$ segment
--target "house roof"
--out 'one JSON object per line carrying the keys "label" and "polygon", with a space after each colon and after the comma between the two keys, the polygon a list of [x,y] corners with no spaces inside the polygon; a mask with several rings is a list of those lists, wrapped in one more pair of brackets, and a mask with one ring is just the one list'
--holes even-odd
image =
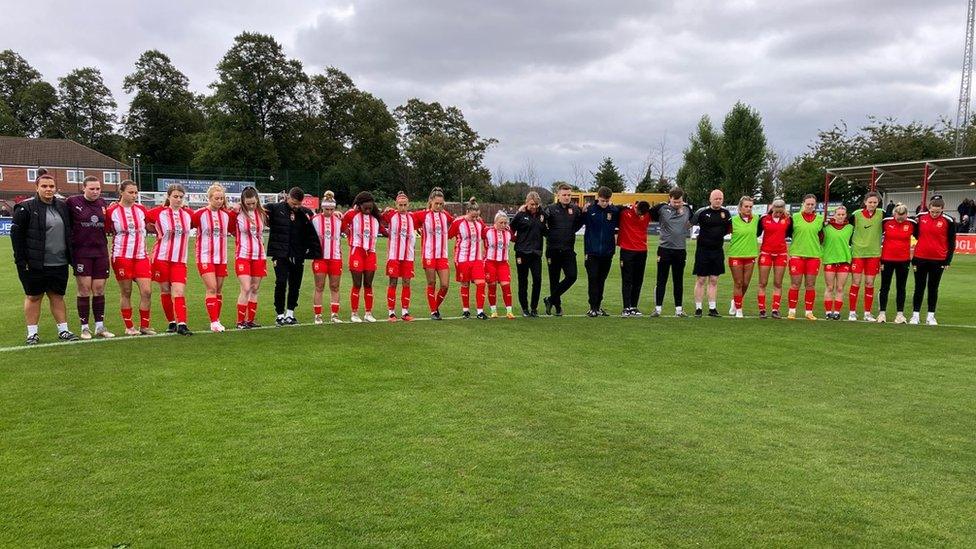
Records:
{"label": "house roof", "polygon": [[113,169],[128,168],[129,166],[95,150],[69,139],[53,139],[0,136],[0,165],[14,166]]}

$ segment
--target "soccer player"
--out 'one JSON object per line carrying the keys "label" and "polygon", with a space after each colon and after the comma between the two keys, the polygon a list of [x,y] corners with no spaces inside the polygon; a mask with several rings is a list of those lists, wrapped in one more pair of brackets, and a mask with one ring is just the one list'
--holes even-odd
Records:
{"label": "soccer player", "polygon": [[240,286],[237,304],[237,330],[260,327],[255,321],[261,282],[267,275],[267,261],[263,238],[264,229],[267,225],[267,215],[259,200],[259,195],[254,187],[246,187],[241,194],[240,202],[235,222],[236,257],[235,268]]}
{"label": "soccer player", "polygon": [[508,215],[500,209],[495,216],[493,226],[484,228],[484,243],[486,251],[484,262],[491,318],[497,318],[497,286],[500,285],[502,289],[503,299],[506,309],[506,318],[515,319],[512,309],[511,276],[509,261],[509,245],[512,239],[512,234],[509,228],[509,222]]}
{"label": "soccer player", "polygon": [[64,300],[68,277],[68,266],[71,262],[70,237],[70,220],[66,204],[56,197],[56,183],[53,177],[44,172],[35,179],[36,193],[32,199],[22,201],[15,206],[11,234],[15,264],[25,294],[24,309],[27,331],[26,345],[39,344],[38,326],[42,298],[46,295],[59,332],[58,338],[63,341],[74,341],[79,338],[68,329],[66,306]]}
{"label": "soccer player", "polygon": [[822,238],[824,223],[824,215],[816,213],[816,197],[812,193],[804,196],[801,211],[793,214],[786,236],[793,238],[789,248],[789,267],[791,279],[788,300],[789,309],[787,318],[791,320],[795,319],[799,296],[799,289],[802,282],[805,289],[804,299],[805,317],[809,320],[818,320],[813,312],[816,295],[816,282],[820,268],[822,253]]}
{"label": "soccer player", "polygon": [[577,265],[575,249],[576,233],[583,225],[584,217],[579,207],[571,203],[571,187],[563,182],[556,189],[557,202],[546,206],[543,210],[546,227],[546,235],[547,239],[546,254],[550,287],[550,295],[543,300],[547,315],[552,315],[554,309],[556,316],[562,316],[561,296],[572,287],[577,278]]}
{"label": "soccer player", "polygon": [[928,291],[928,309],[926,324],[934,326],[938,324],[935,316],[938,299],[939,286],[944,272],[950,266],[955,249],[956,233],[955,220],[944,212],[945,202],[941,195],[934,195],[928,204],[928,212],[920,214],[917,218],[914,235],[917,239],[912,262],[915,273],[915,284],[913,300],[913,314],[908,324],[919,325],[919,313],[926,288]]}
{"label": "soccer player", "polygon": [[[375,250],[377,237],[381,230],[379,213],[372,194],[366,191],[362,191],[354,197],[353,206],[342,218],[342,230],[346,233],[349,243],[349,267],[352,277],[353,285],[350,296],[351,308],[351,322],[356,323],[377,321],[372,313],[373,301],[373,290],[372,285],[377,265],[377,258]],[[361,292],[363,297],[365,313],[363,317],[359,317],[359,302]]]}
{"label": "soccer player", "polygon": [[825,289],[824,304],[827,319],[840,320],[843,301],[843,292],[846,287],[847,279],[851,271],[851,239],[855,230],[853,225],[848,223],[847,211],[845,206],[841,205],[835,209],[833,217],[828,221],[823,230],[823,245],[822,262],[824,266]]}
{"label": "soccer player", "polygon": [[222,288],[228,273],[227,264],[227,238],[236,226],[236,213],[227,208],[225,188],[218,183],[214,183],[207,190],[208,204],[192,213],[192,226],[197,229],[196,248],[196,266],[205,286],[205,303],[210,322],[211,332],[224,332],[225,328],[219,320],[222,307]]}
{"label": "soccer player", "polygon": [[[647,259],[647,228],[651,220],[651,216],[649,203],[645,201],[639,201],[632,205],[621,209],[617,243],[621,249],[620,253],[621,287],[623,307],[621,317],[641,317],[642,313],[638,306],[643,283]],[[660,312],[656,308],[652,316],[659,316]]]}
{"label": "soccer player", "polygon": [[484,313],[485,291],[484,252],[482,244],[482,235],[484,231],[484,224],[480,219],[480,207],[473,197],[465,204],[465,215],[454,220],[448,232],[448,237],[456,239],[455,250],[455,263],[456,281],[460,283],[460,294],[462,305],[461,319],[471,319],[470,306],[470,286],[473,281],[476,288],[476,304],[477,318],[481,320],[487,320],[488,316]]}
{"label": "soccer player", "polygon": [[587,273],[589,309],[586,313],[588,317],[608,316],[602,307],[606,280],[613,262],[613,257],[616,251],[615,234],[620,220],[620,207],[611,204],[612,190],[602,185],[597,191],[595,203],[588,203],[583,206],[584,232],[584,265]]}
{"label": "soccer player", "polygon": [[[650,211],[651,219],[658,222],[660,227],[659,245],[657,251],[657,268],[655,294],[655,310],[651,316],[660,316],[662,310],[669,274],[671,278],[676,317],[681,318],[688,316],[683,312],[683,291],[684,271],[687,259],[687,241],[693,213],[690,207],[684,203],[684,191],[677,187],[670,191],[668,202],[655,205]],[[621,253],[623,259],[623,249]]]}
{"label": "soccer player", "polygon": [[696,277],[694,293],[696,310],[694,315],[699,318],[702,316],[702,300],[707,290],[709,311],[707,316],[720,317],[716,304],[718,277],[725,273],[723,251],[724,237],[732,231],[731,213],[723,207],[724,195],[721,190],[715,189],[709,195],[709,206],[697,210],[692,220],[692,225],[698,225],[700,230],[698,235],[693,273]]}
{"label": "soccer player", "polygon": [[[518,295],[521,311],[523,317],[538,317],[538,309],[541,287],[541,260],[543,252],[543,241],[545,229],[545,217],[540,208],[541,200],[537,192],[532,191],[526,194],[525,203],[520,207],[511,222],[511,226],[514,232],[514,244],[518,282]],[[531,274],[531,302],[529,298],[529,278]]]}
{"label": "soccer player", "polygon": [[321,256],[320,244],[311,223],[314,212],[302,205],[305,195],[304,191],[299,187],[293,187],[288,191],[283,201],[265,206],[270,230],[267,248],[268,255],[272,260],[275,276],[274,302],[277,326],[292,325],[298,324],[294,311],[298,304],[300,288],[304,274],[304,259],[316,259]]}
{"label": "soccer player", "polygon": [[409,323],[413,318],[409,311],[411,295],[411,281],[414,275],[414,260],[416,232],[413,215],[409,212],[409,198],[403,191],[399,191],[396,198],[395,209],[386,209],[381,218],[388,228],[389,238],[386,270],[389,280],[387,292],[388,320],[395,323],[398,319],[395,313],[396,297],[398,282],[402,282],[401,297],[400,301],[401,311],[400,319]]}
{"label": "soccer player", "polygon": [[911,260],[911,242],[914,234],[916,221],[908,216],[908,207],[899,203],[892,208],[892,216],[885,219],[883,223],[883,240],[881,252],[881,285],[879,299],[879,311],[877,322],[886,323],[886,312],[889,293],[893,276],[896,282],[896,311],[895,324],[906,324],[907,320],[903,313],[906,299],[906,288]]}
{"label": "soccer player", "polygon": [[767,318],[767,298],[766,289],[768,284],[770,272],[773,272],[773,293],[771,318],[779,320],[783,278],[788,262],[788,252],[786,236],[792,224],[792,218],[787,214],[785,201],[781,199],[776,199],[772,202],[770,211],[760,219],[757,230],[762,239],[759,258],[759,285],[757,297],[760,319]]}
{"label": "soccer player", "polygon": [[738,212],[732,219],[732,230],[730,244],[728,250],[728,263],[733,281],[733,298],[730,314],[737,318],[743,318],[743,299],[751,281],[756,259],[759,254],[758,236],[759,232],[759,220],[752,212],[755,201],[752,197],[744,196],[739,199]]}
{"label": "soccer player", "polygon": [[855,211],[850,217],[854,230],[852,241],[852,251],[853,257],[851,267],[853,275],[848,297],[849,311],[849,321],[857,320],[857,304],[860,287],[864,286],[863,319],[870,322],[875,320],[872,314],[874,295],[874,284],[880,270],[881,258],[881,247],[883,215],[879,208],[880,196],[877,192],[871,191],[865,195],[862,208]]}
{"label": "soccer player", "polygon": [[[119,185],[119,201],[106,209],[106,231],[113,236],[112,247],[112,265],[120,290],[120,310],[126,335],[156,335],[150,324],[152,270],[146,251],[146,239],[148,224],[147,211],[144,206],[136,202],[138,195],[138,187],[132,180],[124,180]],[[140,298],[139,308],[140,328],[134,328],[131,299],[133,280],[138,287]]]}
{"label": "soccer player", "polygon": [[168,187],[164,204],[151,209],[146,216],[147,221],[154,224],[157,239],[152,254],[152,269],[153,279],[160,287],[162,308],[169,324],[168,332],[186,336],[193,335],[187,326],[187,311],[185,297],[185,288],[187,280],[187,261],[190,231],[192,224],[192,211],[184,206],[185,190],[182,185],[174,184]]}
{"label": "soccer player", "polygon": [[341,217],[336,215],[336,203],[333,191],[325,191],[320,206],[320,212],[312,217],[312,225],[320,243],[321,255],[313,260],[312,266],[315,287],[312,301],[315,324],[323,324],[323,297],[326,281],[328,281],[330,294],[330,323],[343,323],[339,317],[340,301],[339,293],[342,270],[341,242],[342,232],[342,222]]}
{"label": "soccer player", "polygon": [[[414,220],[414,226],[421,231],[422,264],[425,272],[427,285],[426,294],[432,320],[441,320],[440,306],[448,294],[449,281],[448,248],[448,232],[454,218],[444,210],[445,199],[441,188],[435,186],[429,194],[427,209],[412,213]],[[439,282],[439,288],[435,285]]]}
{"label": "soccer player", "polygon": [[92,338],[92,332],[89,326],[90,313],[93,313],[95,324],[94,337],[110,338],[115,336],[106,329],[104,323],[105,301],[104,291],[110,268],[105,224],[107,203],[101,197],[101,182],[97,177],[89,176],[83,180],[83,194],[69,197],[66,201],[71,222],[71,237],[73,265],[77,286],[77,308],[81,324],[80,338],[86,340]]}

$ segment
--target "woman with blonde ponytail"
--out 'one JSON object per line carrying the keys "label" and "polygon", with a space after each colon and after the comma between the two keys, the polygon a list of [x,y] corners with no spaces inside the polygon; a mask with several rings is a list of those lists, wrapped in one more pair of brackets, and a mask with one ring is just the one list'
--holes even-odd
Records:
{"label": "woman with blonde ponytail", "polygon": [[426,209],[412,213],[415,227],[421,232],[422,263],[426,275],[427,287],[426,293],[432,320],[442,320],[439,309],[448,293],[449,280],[448,251],[448,230],[455,219],[444,210],[445,199],[443,191],[440,187],[434,187],[430,192]]}
{"label": "woman with blonde ponytail", "polygon": [[198,271],[205,285],[205,303],[210,322],[210,329],[214,332],[224,332],[226,328],[219,322],[222,305],[222,288],[227,275],[227,239],[232,227],[236,227],[236,213],[226,208],[225,188],[218,183],[214,183],[207,191],[208,205],[193,212],[191,226],[197,230],[196,247],[196,262]]}
{"label": "woman with blonde ponytail", "polygon": [[484,223],[480,219],[480,207],[473,197],[465,204],[465,215],[455,220],[452,224],[448,233],[448,238],[456,238],[455,255],[456,280],[461,284],[460,293],[462,305],[462,320],[471,318],[470,307],[470,284],[474,281],[476,288],[476,301],[477,319],[488,320],[488,316],[484,312],[485,292],[486,286],[484,264],[484,250],[482,236],[485,229]]}
{"label": "woman with blonde ponytail", "polygon": [[313,260],[312,266],[313,270],[315,285],[313,297],[314,324],[322,324],[324,321],[322,316],[323,296],[326,280],[328,279],[330,294],[330,323],[341,323],[339,316],[339,289],[342,270],[341,241],[341,217],[337,214],[334,192],[326,191],[322,199],[319,212],[312,219],[313,228],[320,241],[322,253],[320,257]]}

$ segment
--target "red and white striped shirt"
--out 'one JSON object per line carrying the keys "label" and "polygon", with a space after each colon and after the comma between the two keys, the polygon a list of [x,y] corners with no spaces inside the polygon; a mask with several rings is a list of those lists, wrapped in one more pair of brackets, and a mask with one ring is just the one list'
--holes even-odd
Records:
{"label": "red and white striped shirt", "polygon": [[256,211],[248,212],[240,211],[236,216],[236,258],[250,260],[261,260],[266,259],[265,250],[263,242],[263,234],[264,224],[261,217]]}
{"label": "red and white striped shirt", "polygon": [[375,251],[375,247],[380,227],[379,221],[376,217],[354,210],[350,210],[343,216],[342,227],[347,233],[350,249],[361,248],[371,253]]}
{"label": "red and white striped shirt", "polygon": [[154,248],[152,260],[157,261],[161,260],[179,263],[186,263],[187,259],[190,229],[192,225],[192,218],[190,210],[186,207],[176,211],[169,207],[160,207],[152,208],[148,213],[147,218],[155,223],[157,239]]}
{"label": "red and white striped shirt", "polygon": [[454,218],[446,212],[434,212],[430,210],[412,212],[414,224],[421,232],[422,238],[422,258],[427,260],[448,258],[448,233]]}
{"label": "red and white striped shirt", "polygon": [[312,217],[312,222],[314,230],[320,241],[322,252],[320,259],[333,260],[341,260],[341,220],[331,215],[327,215],[323,213],[319,213]]}
{"label": "red and white striped shirt", "polygon": [[449,236],[456,237],[455,256],[456,263],[463,263],[473,261],[484,261],[484,254],[482,236],[485,226],[483,222],[479,220],[473,221],[469,220],[465,217],[461,217],[454,221],[449,232]]}
{"label": "red and white striped shirt", "polygon": [[211,210],[208,206],[193,212],[193,227],[197,228],[196,247],[196,264],[227,264],[227,239],[232,223],[232,216],[227,210]]}
{"label": "red and white striped shirt", "polygon": [[112,253],[112,258],[143,259],[147,257],[145,244],[146,240],[147,211],[143,205],[137,203],[127,207],[117,203],[109,207],[106,212],[106,228],[114,234]]}
{"label": "red and white striped shirt", "polygon": [[391,209],[383,215],[383,219],[388,225],[389,238],[388,249],[388,260],[407,261],[413,261],[415,252],[415,226],[413,216],[409,213],[399,213]]}
{"label": "red and white striped shirt", "polygon": [[488,261],[509,261],[509,246],[512,236],[511,230],[507,229],[500,230],[494,227],[485,228],[484,237],[486,250],[485,259]]}

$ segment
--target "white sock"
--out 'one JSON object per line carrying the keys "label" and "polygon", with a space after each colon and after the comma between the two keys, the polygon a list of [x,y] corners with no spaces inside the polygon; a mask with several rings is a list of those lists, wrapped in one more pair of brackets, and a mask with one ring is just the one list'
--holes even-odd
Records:
{"label": "white sock", "polygon": [[59,333],[64,331],[68,331],[68,323],[64,322],[66,323],[58,323],[57,326]]}
{"label": "white sock", "polygon": [[497,311],[497,307],[496,305],[492,305],[491,304],[490,309],[492,313],[496,313]]}
{"label": "white sock", "polygon": [[389,309],[388,311],[388,315],[392,315],[391,316],[395,314],[395,310],[393,309]]}
{"label": "white sock", "polygon": [[98,332],[105,331],[105,329],[104,322],[96,322],[96,331]]}
{"label": "white sock", "polygon": [[278,314],[277,317],[277,319],[281,319],[285,318],[284,314]]}
{"label": "white sock", "polygon": [[789,314],[794,314],[796,313],[796,309],[794,308],[789,308],[788,311]]}
{"label": "white sock", "polygon": [[294,312],[295,311],[286,309],[286,313],[285,316],[290,318],[294,317]]}
{"label": "white sock", "polygon": [[696,311],[702,309],[702,302],[695,302]]}
{"label": "white sock", "polygon": [[81,325],[81,329],[82,331],[86,330],[89,330],[89,324],[83,324]]}
{"label": "white sock", "polygon": [[479,309],[481,308],[477,309],[477,314],[483,314],[483,309]]}
{"label": "white sock", "polygon": [[928,312],[927,315],[927,320],[931,320],[935,318],[935,313],[933,312]]}
{"label": "white sock", "polygon": [[513,313],[512,312],[512,306],[506,306],[506,312],[509,314]]}
{"label": "white sock", "polygon": [[402,308],[401,311],[401,315],[405,315],[404,316],[409,314],[409,312],[407,308]]}
{"label": "white sock", "polygon": [[35,335],[37,335],[38,331],[38,325],[28,325],[27,328],[27,333],[28,337]]}
{"label": "white sock", "polygon": [[[661,313],[662,311],[662,306],[655,306],[655,310],[657,313]],[[678,307],[676,307],[676,310],[681,309]]]}
{"label": "white sock", "polygon": [[465,312],[470,312],[470,309],[468,308],[463,308],[462,311]]}
{"label": "white sock", "polygon": [[[675,309],[676,314],[684,312],[683,311],[683,307],[681,306],[676,306]],[[655,308],[660,312],[661,311],[661,307],[659,306]]]}
{"label": "white sock", "polygon": [[709,309],[716,309],[716,302],[714,301],[709,301],[708,304],[709,305]]}

